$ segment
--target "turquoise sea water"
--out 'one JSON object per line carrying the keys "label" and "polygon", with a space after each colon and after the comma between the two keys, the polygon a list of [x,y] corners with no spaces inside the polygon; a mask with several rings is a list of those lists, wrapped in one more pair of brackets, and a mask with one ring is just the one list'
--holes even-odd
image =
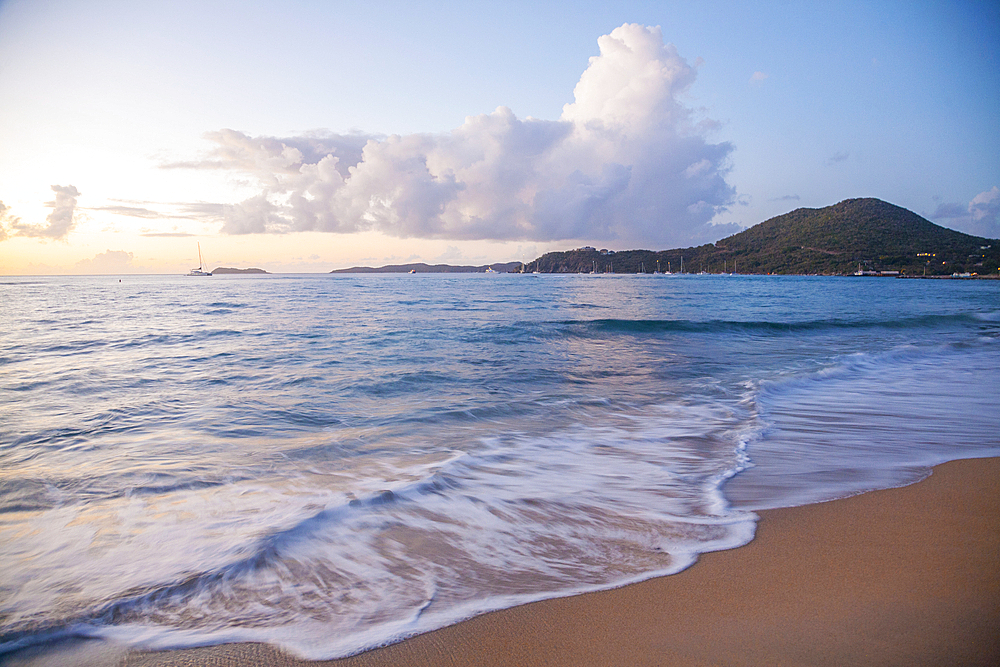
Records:
{"label": "turquoise sea water", "polygon": [[419,275],[2,278],[0,287],[0,653],[64,636],[98,637],[126,645],[162,648],[231,641],[268,641],[312,659],[339,656],[500,607],[677,572],[706,551],[736,547],[752,540],[758,509],[803,504],[916,481],[935,463],[957,458],[1000,455],[1000,404],[995,387],[1000,360],[1000,282],[737,276]]}

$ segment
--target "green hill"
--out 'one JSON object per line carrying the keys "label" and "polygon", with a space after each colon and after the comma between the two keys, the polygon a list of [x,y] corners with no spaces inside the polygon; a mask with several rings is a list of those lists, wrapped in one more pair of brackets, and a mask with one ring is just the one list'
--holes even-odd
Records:
{"label": "green hill", "polygon": [[684,272],[720,272],[724,270],[758,274],[848,274],[858,270],[859,265],[866,270],[896,270],[911,275],[948,275],[965,272],[996,275],[1000,269],[1000,241],[973,236],[941,227],[908,210],[877,199],[847,199],[835,205],[819,209],[802,208],[768,220],[713,244],[665,251],[638,250],[611,252],[588,248],[546,254],[537,260],[538,271],[547,272],[599,272],[632,273],[657,269],[679,271],[683,257]]}

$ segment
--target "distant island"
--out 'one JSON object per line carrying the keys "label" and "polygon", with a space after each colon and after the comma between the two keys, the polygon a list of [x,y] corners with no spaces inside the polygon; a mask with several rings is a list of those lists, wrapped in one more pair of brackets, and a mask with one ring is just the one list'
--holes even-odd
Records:
{"label": "distant island", "polygon": [[807,275],[869,275],[919,277],[1000,277],[1000,240],[973,236],[941,227],[910,211],[878,199],[861,197],[818,209],[801,208],[770,219],[717,242],[694,247],[659,251],[643,250],[616,251],[589,247],[548,253],[528,263],[512,262],[478,266],[429,265],[421,263],[385,266],[377,268],[359,267],[335,270],[330,273],[484,273],[489,268],[500,273],[540,272],[545,273],[622,273],[627,274],[660,272]]}
{"label": "distant island", "polygon": [[421,273],[484,273],[491,269],[498,273],[504,273],[519,272],[523,264],[519,262],[502,262],[480,266],[456,266],[444,264],[430,265],[423,263],[416,263],[397,265],[389,265],[377,268],[367,267],[356,267],[334,270],[329,273],[408,273],[412,272]]}
{"label": "distant island", "polygon": [[211,272],[213,275],[218,274],[268,274],[268,272],[262,269],[256,268],[244,268],[246,269],[223,267],[218,267]]}

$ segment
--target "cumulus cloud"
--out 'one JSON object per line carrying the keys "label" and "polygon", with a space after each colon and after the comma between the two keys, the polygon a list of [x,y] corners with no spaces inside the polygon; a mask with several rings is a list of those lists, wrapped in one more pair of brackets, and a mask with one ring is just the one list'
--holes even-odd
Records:
{"label": "cumulus cloud", "polygon": [[750,83],[760,84],[770,76],[766,73],[761,71],[755,71],[752,75],[750,79]]}
{"label": "cumulus cloud", "polygon": [[456,246],[449,245],[443,253],[436,257],[434,261],[439,262],[451,262],[453,263],[463,261],[466,259],[462,251]]}
{"label": "cumulus cloud", "polygon": [[79,273],[96,274],[113,274],[130,272],[132,269],[133,253],[120,250],[108,250],[103,253],[99,253],[91,259],[85,259],[75,263],[75,268]]}
{"label": "cumulus cloud", "polygon": [[216,145],[207,159],[168,163],[160,166],[165,169],[238,169],[252,173],[277,173],[294,174],[305,164],[315,164],[332,153],[339,157],[339,170],[343,178],[348,178],[348,167],[361,162],[363,149],[369,140],[381,141],[385,136],[359,133],[337,134],[326,132],[314,132],[304,136],[279,138],[269,137],[251,138],[244,134],[230,129],[224,129],[206,133],[205,138]]}
{"label": "cumulus cloud", "polygon": [[600,54],[591,58],[559,120],[518,119],[508,107],[467,118],[463,125],[447,133],[381,136],[320,134],[289,138],[254,137],[229,129],[207,134],[214,147],[202,160],[168,164],[166,168],[228,169],[253,177],[260,193],[225,209],[222,231],[231,234],[319,231],[345,233],[374,230],[396,237],[549,241],[571,239],[681,245],[709,241],[739,230],[738,225],[712,226],[710,220],[734,201],[735,191],[726,181],[731,145],[709,142],[705,134],[710,124],[696,122],[683,97],[697,73],[663,38],[659,28],[627,24],[598,39]]}
{"label": "cumulus cloud", "polygon": [[940,203],[930,218],[948,227],[974,235],[994,239],[1000,238],[1000,188],[996,186],[977,195],[967,204],[951,203]]}
{"label": "cumulus cloud", "polygon": [[53,239],[64,239],[74,227],[74,216],[78,198],[81,194],[73,185],[63,186],[52,184],[51,188],[55,194],[55,199],[44,205],[54,210],[46,217],[47,226],[22,223],[18,220],[11,224],[11,228],[22,236]]}

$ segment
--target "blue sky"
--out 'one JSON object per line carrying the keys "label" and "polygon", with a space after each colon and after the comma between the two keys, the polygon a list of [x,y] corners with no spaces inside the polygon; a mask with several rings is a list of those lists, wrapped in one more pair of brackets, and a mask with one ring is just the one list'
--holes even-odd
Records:
{"label": "blue sky", "polygon": [[276,271],[324,271],[343,266],[411,261],[474,263],[532,258],[545,251],[587,244],[615,248],[667,248],[714,240],[793,208],[826,206],[849,197],[879,197],[955,229],[1000,237],[1000,7],[994,2],[730,2],[506,3],[189,2],[163,3],[0,1],[0,273],[171,272],[188,269],[200,240],[211,265],[256,265]]}

